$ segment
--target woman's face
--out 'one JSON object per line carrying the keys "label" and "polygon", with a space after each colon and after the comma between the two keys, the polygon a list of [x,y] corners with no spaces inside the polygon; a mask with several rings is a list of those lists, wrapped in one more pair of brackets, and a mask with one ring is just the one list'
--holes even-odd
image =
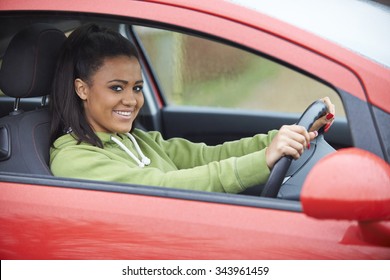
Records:
{"label": "woman's face", "polygon": [[88,83],[80,79],[75,80],[75,88],[78,95],[83,100],[84,110],[87,120],[95,132],[122,133],[130,132],[134,121],[144,103],[144,99],[142,90],[143,84],[140,65],[137,59],[133,57],[123,56],[118,56],[105,59],[102,66],[95,72]]}

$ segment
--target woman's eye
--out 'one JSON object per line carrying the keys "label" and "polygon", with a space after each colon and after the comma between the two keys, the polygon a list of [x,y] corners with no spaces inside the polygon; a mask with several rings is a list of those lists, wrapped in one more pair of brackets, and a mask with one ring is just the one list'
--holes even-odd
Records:
{"label": "woman's eye", "polygon": [[118,85],[114,86],[109,87],[112,88],[110,89],[116,92],[119,92],[123,90],[123,87]]}
{"label": "woman's eye", "polygon": [[136,92],[142,92],[143,88],[142,86],[135,86],[134,88],[133,86],[133,91]]}

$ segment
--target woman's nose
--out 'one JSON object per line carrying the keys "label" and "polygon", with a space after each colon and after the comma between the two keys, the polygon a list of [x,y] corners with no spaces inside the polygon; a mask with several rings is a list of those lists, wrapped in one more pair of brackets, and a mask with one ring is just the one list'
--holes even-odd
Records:
{"label": "woman's nose", "polygon": [[123,99],[122,97],[122,102],[124,105],[135,106],[137,103],[135,96],[135,95],[131,90],[125,93]]}

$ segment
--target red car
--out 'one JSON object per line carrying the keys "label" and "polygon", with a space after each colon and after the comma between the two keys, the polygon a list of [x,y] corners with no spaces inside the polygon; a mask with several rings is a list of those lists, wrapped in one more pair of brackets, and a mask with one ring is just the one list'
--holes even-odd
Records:
{"label": "red car", "polygon": [[[0,9],[0,89],[0,259],[390,259],[390,68],[389,45],[390,8],[367,1],[349,1],[349,5],[329,6],[306,10],[296,4],[297,11],[287,9],[272,9],[273,4],[263,4],[259,1],[136,0],[85,0],[81,1],[1,0]],[[308,105],[319,97],[330,96],[337,109],[336,121],[328,132],[322,135],[304,159],[293,163],[287,172],[280,172],[275,176],[285,182],[272,187],[274,194],[264,197],[265,186],[257,186],[242,194],[226,194],[53,177],[48,168],[49,147],[48,128],[50,121],[47,106],[52,65],[34,61],[36,55],[49,56],[63,38],[80,25],[89,21],[116,29],[135,44],[140,52],[145,84],[145,107],[141,113],[140,122],[144,129],[161,131],[165,138],[183,137],[193,141],[214,144],[276,129],[285,124],[295,123]],[[44,45],[35,45],[37,37],[30,27],[43,25],[59,32]],[[292,15],[304,10],[305,17]],[[41,74],[44,81],[33,83]]]}

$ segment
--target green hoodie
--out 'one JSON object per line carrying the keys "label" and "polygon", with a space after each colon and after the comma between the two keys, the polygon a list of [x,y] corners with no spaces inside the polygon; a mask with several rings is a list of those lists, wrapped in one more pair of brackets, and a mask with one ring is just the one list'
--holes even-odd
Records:
{"label": "green hoodie", "polygon": [[127,147],[136,157],[140,158],[132,141],[124,134],[96,133],[103,143],[104,149],[85,143],[77,144],[77,140],[70,134],[59,137],[54,143],[50,153],[50,165],[52,173],[56,176],[108,181],[133,184],[160,186],[196,190],[217,192],[238,193],[249,187],[266,182],[270,172],[265,159],[265,149],[278,131],[272,131],[267,134],[260,134],[253,137],[229,142],[215,146],[208,146],[203,143],[193,143],[181,138],[173,138],[165,141],[159,132],[146,132],[136,129],[132,134],[142,151],[151,161],[150,165],[143,167],[139,167],[135,160],[131,158],[127,152],[110,138],[114,137]]}

